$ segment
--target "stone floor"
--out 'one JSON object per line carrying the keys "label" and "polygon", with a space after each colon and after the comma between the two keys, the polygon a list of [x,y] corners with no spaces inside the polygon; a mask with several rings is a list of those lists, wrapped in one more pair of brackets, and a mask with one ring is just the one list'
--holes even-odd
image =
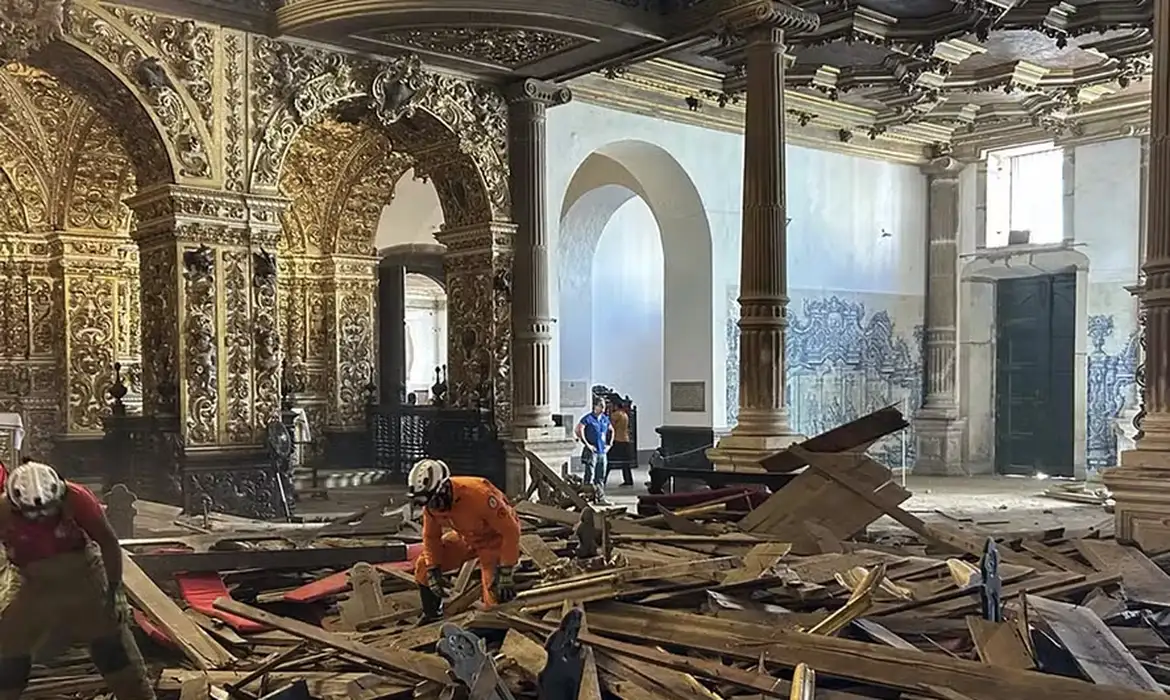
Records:
{"label": "stone floor", "polygon": [[[1094,526],[1110,517],[1101,506],[1070,503],[1043,495],[1044,490],[1053,485],[1055,481],[1013,477],[920,477],[908,476],[905,486],[913,495],[902,507],[928,522],[950,523],[962,527],[975,527],[982,531],[1002,533],[1051,529],[1061,527],[1078,528]],[[306,499],[299,504],[298,513],[311,518],[326,518],[351,513],[375,502],[402,501],[402,489],[393,487],[361,487],[350,489],[332,489],[328,499]],[[624,505],[633,510],[639,495],[644,493],[649,470],[641,469],[635,472],[634,487],[617,486],[621,479],[619,472],[611,475],[607,497],[616,505]],[[875,524],[874,529],[896,531],[901,527],[888,517]]]}

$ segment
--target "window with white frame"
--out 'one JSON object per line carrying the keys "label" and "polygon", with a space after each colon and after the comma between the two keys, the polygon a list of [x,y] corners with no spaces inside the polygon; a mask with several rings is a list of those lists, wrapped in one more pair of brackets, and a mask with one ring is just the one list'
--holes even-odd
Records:
{"label": "window with white frame", "polygon": [[1046,144],[990,152],[987,157],[986,218],[986,248],[1001,247],[1012,243],[1049,244],[1062,242],[1064,233],[1064,216],[1063,149]]}

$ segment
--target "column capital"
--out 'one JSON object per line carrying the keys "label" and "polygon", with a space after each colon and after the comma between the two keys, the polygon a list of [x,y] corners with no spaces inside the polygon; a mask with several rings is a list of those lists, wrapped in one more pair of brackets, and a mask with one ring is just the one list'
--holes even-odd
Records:
{"label": "column capital", "polygon": [[536,103],[546,107],[554,107],[569,103],[572,99],[572,91],[566,86],[530,78],[527,78],[510,84],[505,88],[504,93],[506,99],[509,104],[527,103]]}
{"label": "column capital", "polygon": [[966,163],[949,156],[943,156],[932,160],[927,163],[920,166],[922,172],[935,180],[957,180]]}
{"label": "column capital", "polygon": [[716,24],[724,31],[738,33],[755,29],[771,29],[790,30],[801,33],[814,31],[820,27],[820,17],[816,14],[785,2],[770,0],[751,0],[747,2],[736,0],[732,2],[723,2],[732,6],[716,13]]}

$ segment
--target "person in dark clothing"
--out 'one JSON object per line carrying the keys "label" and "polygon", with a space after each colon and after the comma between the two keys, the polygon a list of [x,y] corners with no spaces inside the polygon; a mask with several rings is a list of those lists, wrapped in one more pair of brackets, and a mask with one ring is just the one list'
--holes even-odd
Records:
{"label": "person in dark clothing", "polygon": [[636,449],[631,440],[629,404],[616,396],[611,399],[609,415],[614,437],[608,460],[608,469],[620,468],[623,476],[622,487],[634,486],[632,470],[636,465]]}

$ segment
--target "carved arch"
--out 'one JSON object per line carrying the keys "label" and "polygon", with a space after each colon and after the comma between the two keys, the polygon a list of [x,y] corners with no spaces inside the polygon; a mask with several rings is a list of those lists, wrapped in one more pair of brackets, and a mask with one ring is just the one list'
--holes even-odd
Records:
{"label": "carved arch", "polygon": [[[502,96],[493,88],[420,70],[414,76],[421,86],[402,113],[382,125],[392,145],[416,158],[415,171],[435,182],[448,228],[510,218],[510,198],[507,187],[506,108]],[[375,102],[373,86],[377,77],[400,73],[412,58],[407,56],[392,63],[382,63],[267,39],[256,40],[253,77],[257,84],[257,118],[262,136],[257,146],[249,189],[258,193],[277,189],[288,153],[303,129],[340,111],[361,114]]]}

